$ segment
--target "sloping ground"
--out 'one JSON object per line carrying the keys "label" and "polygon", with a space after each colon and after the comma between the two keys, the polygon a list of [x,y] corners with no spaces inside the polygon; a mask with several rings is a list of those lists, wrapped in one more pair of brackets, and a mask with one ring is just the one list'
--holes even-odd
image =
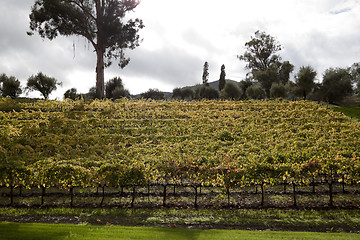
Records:
{"label": "sloping ground", "polygon": [[360,181],[360,125],[351,121],[342,114],[315,103],[303,101],[294,102],[286,101],[205,101],[195,102],[147,101],[121,100],[117,102],[105,101],[86,102],[69,100],[62,102],[55,101],[19,102],[9,99],[0,99],[0,184],[12,188],[19,185],[29,187],[40,186],[44,188],[51,186],[70,188],[76,186],[84,187],[142,185],[154,182],[173,183],[188,183],[194,186],[207,185],[216,185],[227,189],[237,186],[246,186],[252,184],[280,184],[284,181],[308,185],[315,179],[328,182],[331,192],[331,184],[340,180],[349,184]]}

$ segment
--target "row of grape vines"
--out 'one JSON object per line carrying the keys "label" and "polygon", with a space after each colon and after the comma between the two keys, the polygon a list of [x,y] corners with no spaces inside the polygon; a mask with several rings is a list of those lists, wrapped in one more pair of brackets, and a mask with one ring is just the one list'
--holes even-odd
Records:
{"label": "row of grape vines", "polygon": [[228,192],[232,189],[250,186],[272,186],[286,183],[295,186],[309,186],[317,181],[328,184],[329,205],[333,204],[332,195],[334,183],[352,185],[360,182],[360,124],[349,119],[341,113],[335,112],[317,103],[306,101],[202,101],[195,102],[175,101],[126,100],[85,102],[81,100],[21,102],[2,98],[0,104],[0,185],[12,190],[20,186],[27,188],[40,188],[44,191],[54,187],[68,189],[71,193],[74,188],[120,188],[125,186],[144,187],[154,184],[188,185],[197,188],[203,186],[216,186]]}

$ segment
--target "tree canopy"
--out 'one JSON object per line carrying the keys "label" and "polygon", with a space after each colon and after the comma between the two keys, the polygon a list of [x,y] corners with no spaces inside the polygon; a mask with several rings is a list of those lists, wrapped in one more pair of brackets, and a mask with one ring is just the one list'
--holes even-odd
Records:
{"label": "tree canopy", "polygon": [[225,99],[237,100],[241,99],[243,93],[240,87],[237,83],[230,82],[226,82],[225,86],[224,87],[221,92],[221,97]]}
{"label": "tree canopy", "polygon": [[347,69],[339,68],[333,69],[335,68],[330,68],[325,71],[325,72],[320,90],[321,95],[324,101],[325,101],[332,104],[333,103],[341,101],[345,97],[351,94],[353,90],[352,87],[352,79],[351,75]]}
{"label": "tree canopy", "polygon": [[281,57],[279,55],[275,54],[283,48],[278,41],[273,37],[269,35],[264,32],[256,31],[255,33],[255,37],[251,37],[251,40],[245,44],[247,51],[242,55],[237,56],[239,60],[247,62],[246,68],[252,71],[266,71],[270,67],[275,64],[279,63],[281,61]]}
{"label": "tree canopy", "polygon": [[221,72],[219,80],[219,91],[223,90],[225,86],[226,83],[225,76],[226,78],[225,67],[224,63],[221,67]]}
{"label": "tree canopy", "polygon": [[75,88],[70,88],[72,89],[68,89],[64,94],[64,98],[66,99],[70,99],[75,100],[81,96],[77,93],[77,89]]}
{"label": "tree canopy", "polygon": [[260,83],[264,89],[267,97],[270,97],[270,88],[274,82],[280,82],[285,85],[289,81],[290,73],[293,71],[294,67],[289,61],[281,62],[281,57],[277,54],[282,48],[281,44],[273,37],[269,35],[264,32],[256,31],[254,37],[251,37],[251,40],[245,44],[246,50],[244,54],[237,56],[239,60],[247,62],[246,69],[250,69],[252,77]]}
{"label": "tree canopy", "polygon": [[161,91],[157,89],[149,89],[149,90],[145,92],[140,94],[141,98],[148,99],[158,100],[162,100],[166,98],[165,94]]}
{"label": "tree canopy", "polygon": [[126,13],[135,9],[141,1],[137,0],[43,0],[36,0],[32,8],[30,16],[30,27],[31,31],[27,33],[31,36],[35,30],[43,38],[53,39],[60,35],[68,36],[75,35],[84,37],[91,43],[95,50],[97,56],[96,71],[96,81],[97,97],[104,98],[104,68],[111,65],[113,59],[119,60],[119,65],[122,69],[129,63],[130,59],[124,56],[124,49],[133,49],[139,45],[141,40],[137,32],[144,27],[142,20],[138,19],[130,19],[124,20]]}
{"label": "tree canopy", "polygon": [[209,74],[208,69],[209,71],[209,66],[208,62],[205,62],[203,67],[203,71],[202,80],[203,84],[206,84],[207,86],[208,82]]}
{"label": "tree canopy", "polygon": [[8,77],[7,75],[3,74],[1,74],[0,77],[0,96],[7,97],[15,98],[19,96],[22,92],[20,81],[13,76]]}
{"label": "tree canopy", "polygon": [[113,99],[119,99],[123,97],[130,97],[130,92],[126,89],[125,89],[121,78],[117,77],[111,79],[106,83],[105,88],[106,98]]}
{"label": "tree canopy", "polygon": [[57,89],[57,86],[62,84],[62,83],[57,81],[55,78],[49,77],[44,74],[40,71],[37,75],[29,77],[26,88],[31,91],[38,91],[42,94],[45,99],[48,99],[49,95],[55,90]]}
{"label": "tree canopy", "polygon": [[305,66],[301,67],[296,77],[295,76],[296,85],[298,89],[299,95],[300,95],[305,99],[307,99],[308,96],[311,92],[315,85],[315,80],[317,73],[311,66],[309,66],[303,67]]}

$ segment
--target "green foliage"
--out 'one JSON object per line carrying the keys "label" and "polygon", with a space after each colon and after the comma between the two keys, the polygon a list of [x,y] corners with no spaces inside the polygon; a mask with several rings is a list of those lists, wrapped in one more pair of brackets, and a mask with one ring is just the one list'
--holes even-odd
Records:
{"label": "green foliage", "polygon": [[285,86],[286,94],[287,94],[287,98],[291,100],[295,100],[297,97],[299,90],[298,92],[298,88],[297,86],[294,82],[290,81],[288,81]]}
{"label": "green foliage", "polygon": [[213,87],[209,86],[210,85],[203,84],[198,86],[195,91],[195,98],[198,99],[206,99],[211,100],[218,99],[220,96],[220,94],[218,90]]}
{"label": "green foliage", "polygon": [[247,78],[247,79],[240,81],[239,86],[242,91],[242,93],[243,93],[241,98],[244,99],[246,99],[247,98],[246,93],[247,88],[253,85],[254,83],[251,79]]}
{"label": "green foliage", "polygon": [[[19,104],[19,111],[0,111],[0,185],[5,186],[57,186],[69,189],[79,186],[84,187],[113,186],[142,186],[153,182],[178,183],[182,181],[196,186],[207,185],[227,188],[246,186],[253,184],[278,184],[285,180],[308,186],[315,177],[336,181],[341,178],[347,183],[360,182],[360,130],[359,123],[350,120],[345,116],[313,102],[304,101],[290,102],[285,100],[279,101],[157,101],[121,99],[115,102],[109,100],[86,102],[82,100],[72,101],[39,101]],[[12,99],[0,99],[0,107],[3,102],[11,104]]]}
{"label": "green foliage", "polygon": [[310,66],[304,66],[302,67],[301,67],[296,77],[297,95],[298,95],[304,98],[302,99],[307,99],[309,95],[313,90],[315,86],[315,79],[317,74],[315,70]]}
{"label": "green foliage", "polygon": [[224,89],[221,92],[221,97],[224,99],[228,99],[237,100],[241,99],[243,93],[238,84],[230,82],[227,82],[225,85]]}
{"label": "green foliage", "polygon": [[164,100],[166,98],[164,93],[157,89],[149,89],[149,90],[145,92],[140,94],[141,98],[147,99],[160,100]]}
{"label": "green foliage", "polygon": [[106,98],[113,99],[119,99],[125,97],[129,98],[130,96],[130,92],[124,88],[124,86],[122,82],[122,79],[118,77],[114,77],[116,78],[111,79],[106,83],[105,88],[105,92]]}
{"label": "green foliage", "polygon": [[86,94],[86,98],[93,100],[97,99],[98,98],[97,95],[97,89],[96,87],[92,87],[88,90],[90,91]]}
{"label": "green foliage", "polygon": [[294,69],[294,65],[293,65],[288,61],[284,61],[280,66],[278,72],[278,81],[284,85],[288,82],[290,78],[290,74],[292,73]]}
{"label": "green foliage", "polygon": [[19,103],[20,102],[10,98],[0,98],[0,111],[5,112],[10,112],[14,111],[18,112],[22,110],[23,108],[23,104]]}
{"label": "green foliage", "polygon": [[356,92],[360,97],[360,62],[352,64],[352,65],[348,70],[352,78],[352,83],[356,85]]}
{"label": "green foliage", "polygon": [[250,86],[249,86],[246,91],[246,96],[250,99],[263,99],[267,96],[266,95],[265,91],[260,84],[254,84]]}
{"label": "green foliage", "polygon": [[194,94],[195,94],[193,89],[189,87],[185,87],[183,88],[175,88],[173,91],[173,96],[172,94],[173,99],[180,99],[184,100],[187,99],[192,100],[194,98]]}
{"label": "green foliage", "polygon": [[174,90],[173,88],[172,98],[175,99],[184,99],[183,96],[182,89],[180,88],[175,88]]}
{"label": "green foliage", "polygon": [[37,75],[29,77],[27,81],[27,86],[26,88],[30,91],[38,91],[42,94],[45,99],[48,99],[49,95],[58,88],[57,87],[57,86],[62,84],[62,83],[57,81],[55,78],[49,77],[45,75],[41,72],[40,71]]}
{"label": "green foliage", "polygon": [[226,83],[225,80],[226,75],[225,71],[225,67],[224,63],[221,67],[221,72],[219,82],[219,91],[221,92],[224,88]]}
{"label": "green foliage", "polygon": [[[279,42],[273,37],[269,35],[264,32],[256,31],[255,33],[255,37],[251,37],[251,40],[245,44],[247,51],[242,55],[237,56],[239,60],[247,62],[246,68],[250,70],[253,78],[261,84],[264,89],[266,93],[266,97],[270,97],[270,88],[274,82],[280,82],[285,85],[289,81],[290,73],[293,71],[294,67],[289,61],[281,62],[281,57],[277,54],[282,48]],[[258,96],[257,99],[261,98],[261,96]]]}
{"label": "green foliage", "polygon": [[359,122],[360,120],[360,106],[356,107],[347,107],[337,106],[333,106],[333,108],[336,112],[337,111],[344,113],[346,116],[357,119]]}
{"label": "green foliage", "polygon": [[203,68],[203,70],[202,83],[206,85],[208,84],[209,72],[208,73],[209,66],[208,62],[205,62]]}
{"label": "green foliage", "polygon": [[77,93],[77,89],[76,88],[72,88],[68,90],[64,93],[64,98],[66,99],[70,99],[75,100],[81,96]]}
{"label": "green foliage", "polygon": [[339,68],[335,69],[331,68],[326,70],[324,75],[323,78],[322,84],[320,89],[320,93],[323,100],[329,103],[333,103],[342,101],[345,97],[350,95],[353,91],[352,86],[351,76],[348,70],[346,69]]}
{"label": "green foliage", "polygon": [[270,97],[273,98],[285,98],[286,96],[286,89],[284,85],[283,84],[274,82],[271,87],[270,92]]}
{"label": "green foliage", "polygon": [[2,97],[6,97],[17,98],[22,92],[21,85],[19,80],[12,76],[9,77],[4,74],[1,74],[0,77],[0,93]]}
{"label": "green foliage", "polygon": [[[215,240],[242,239],[252,240],[261,239],[281,239],[306,240],[310,239],[329,240],[351,240],[358,239],[358,234],[350,233],[330,233],[308,232],[255,231],[243,230],[225,230],[211,229],[207,230],[179,228],[159,227],[146,227],[114,226],[98,226],[83,224],[78,225],[72,224],[53,224],[31,223],[26,224],[20,223],[9,223],[5,222],[0,224],[0,233],[8,240],[23,239],[21,240],[40,239],[65,239],[70,238],[74,240],[86,239],[91,240],[97,240],[106,238],[110,240],[119,239],[141,239],[145,240],[160,239],[186,240],[191,239],[211,239]],[[271,221],[272,217],[264,220],[264,227],[272,226],[277,221]],[[243,218],[242,221],[251,222],[252,218]]]}
{"label": "green foliage", "polygon": [[270,67],[279,63],[281,59],[279,55],[276,55],[277,52],[281,50],[281,46],[279,42],[277,42],[275,38],[269,35],[264,32],[256,31],[255,33],[255,37],[251,37],[251,40],[245,44],[247,51],[243,55],[239,55],[238,58],[239,60],[247,62],[246,68],[251,70],[252,72],[261,71],[266,71]]}

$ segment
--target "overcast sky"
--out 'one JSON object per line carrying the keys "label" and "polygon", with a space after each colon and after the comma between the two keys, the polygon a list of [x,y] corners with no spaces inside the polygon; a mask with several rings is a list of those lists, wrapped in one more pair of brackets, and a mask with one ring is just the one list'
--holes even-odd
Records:
{"label": "overcast sky", "polygon": [[[295,74],[301,66],[310,65],[316,69],[320,80],[325,69],[332,67],[346,67],[355,62],[360,62],[360,0],[179,0],[143,0],[131,16],[143,19],[145,28],[139,32],[143,41],[141,46],[134,50],[127,50],[127,55],[132,59],[125,69],[118,68],[116,64],[104,71],[106,80],[118,76],[122,78],[126,87],[133,94],[141,93],[151,88],[157,88],[163,91],[170,91],[174,88],[201,83],[203,66],[205,61],[209,62],[210,81],[219,80],[221,65],[225,63],[227,78],[237,81],[244,79],[247,72],[244,62],[240,62],[236,56],[245,53],[245,44],[257,30],[264,31],[277,39],[284,49],[279,53],[284,61],[290,61],[295,67]],[[0,73],[15,76],[26,86],[26,81],[29,76],[42,72],[64,83],[50,98],[62,99],[64,91],[73,87],[77,88],[78,92],[85,93],[95,84],[95,72],[96,56],[88,42],[81,37],[59,37],[52,41],[42,39],[37,35],[30,37],[25,33],[29,30],[29,15],[33,0],[1,0],[0,11]],[[35,93],[30,93],[29,97],[40,97]]]}

